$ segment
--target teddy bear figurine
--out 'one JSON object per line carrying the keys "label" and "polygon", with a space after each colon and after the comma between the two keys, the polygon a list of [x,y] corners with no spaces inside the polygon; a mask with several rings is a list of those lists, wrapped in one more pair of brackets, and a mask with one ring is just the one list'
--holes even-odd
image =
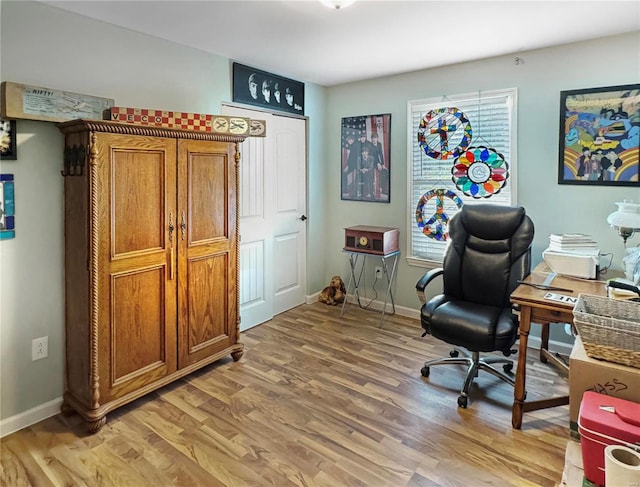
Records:
{"label": "teddy bear figurine", "polygon": [[330,305],[336,305],[343,302],[345,298],[346,294],[346,289],[343,281],[340,276],[333,276],[331,280],[330,285],[324,288],[321,292],[319,296],[319,302],[321,302]]}

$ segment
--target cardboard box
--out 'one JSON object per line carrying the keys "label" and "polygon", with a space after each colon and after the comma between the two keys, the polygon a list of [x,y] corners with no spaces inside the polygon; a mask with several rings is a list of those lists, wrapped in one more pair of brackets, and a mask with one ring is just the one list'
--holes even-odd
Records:
{"label": "cardboard box", "polygon": [[567,445],[565,459],[565,465],[562,477],[558,487],[595,487],[595,485],[584,477],[582,454],[581,453],[581,446],[579,442],[570,440]]}
{"label": "cardboard box", "polygon": [[585,391],[591,391],[635,402],[640,402],[640,369],[590,358],[586,354],[581,339],[577,335],[570,358],[569,384],[570,392],[570,424],[571,436],[575,438],[579,437],[577,424],[582,396]]}

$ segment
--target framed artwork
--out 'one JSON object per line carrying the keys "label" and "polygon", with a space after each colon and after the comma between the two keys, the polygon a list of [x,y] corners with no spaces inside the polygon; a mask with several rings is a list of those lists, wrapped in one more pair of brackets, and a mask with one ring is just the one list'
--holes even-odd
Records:
{"label": "framed artwork", "polygon": [[13,174],[0,174],[0,240],[3,240],[15,238],[15,208],[14,185],[14,178]]}
{"label": "framed artwork", "polygon": [[304,83],[233,62],[233,101],[257,106],[274,110],[304,115]]}
{"label": "framed artwork", "polygon": [[0,156],[2,160],[17,160],[16,128],[16,120],[6,120],[0,119]]}
{"label": "framed artwork", "polygon": [[640,166],[640,84],[625,85],[566,91],[562,91],[560,101],[560,130],[558,183],[579,185],[640,186],[639,172]]}
{"label": "framed artwork", "polygon": [[347,200],[364,201],[390,203],[390,140],[391,114],[374,115],[360,116],[342,118],[341,127],[341,200]]}

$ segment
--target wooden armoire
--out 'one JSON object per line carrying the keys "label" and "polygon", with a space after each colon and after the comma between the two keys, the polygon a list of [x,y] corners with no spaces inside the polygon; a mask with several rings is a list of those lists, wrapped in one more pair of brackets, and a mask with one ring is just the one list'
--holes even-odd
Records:
{"label": "wooden armoire", "polygon": [[65,225],[66,376],[62,412],[66,414],[76,411],[87,420],[89,432],[97,432],[105,423],[108,412],[229,354],[237,361],[243,355],[243,346],[239,341],[238,251],[238,192],[239,144],[245,137],[150,127],[95,120],[77,120],[58,124],[65,137],[64,161]]}

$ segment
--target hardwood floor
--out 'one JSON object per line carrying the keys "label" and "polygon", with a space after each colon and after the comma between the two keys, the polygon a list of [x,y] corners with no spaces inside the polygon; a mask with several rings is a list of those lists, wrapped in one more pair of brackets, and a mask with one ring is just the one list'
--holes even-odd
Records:
{"label": "hardwood floor", "polygon": [[[511,429],[512,388],[485,373],[478,378],[467,410],[458,409],[456,401],[463,377],[461,369],[455,366],[433,367],[429,379],[421,378],[419,370],[426,359],[447,355],[449,348],[431,337],[420,338],[421,330],[416,320],[392,315],[379,330],[377,313],[351,307],[341,320],[339,308],[317,303],[296,308],[242,334],[247,351],[238,363],[227,358],[108,415],[106,425],[97,434],[87,435],[80,417],[58,415],[1,439],[0,484],[8,486],[265,486],[555,486],[561,478],[569,432],[568,406],[526,413],[521,431]],[[528,397],[567,391],[566,383],[553,370],[532,360],[528,377]]]}

